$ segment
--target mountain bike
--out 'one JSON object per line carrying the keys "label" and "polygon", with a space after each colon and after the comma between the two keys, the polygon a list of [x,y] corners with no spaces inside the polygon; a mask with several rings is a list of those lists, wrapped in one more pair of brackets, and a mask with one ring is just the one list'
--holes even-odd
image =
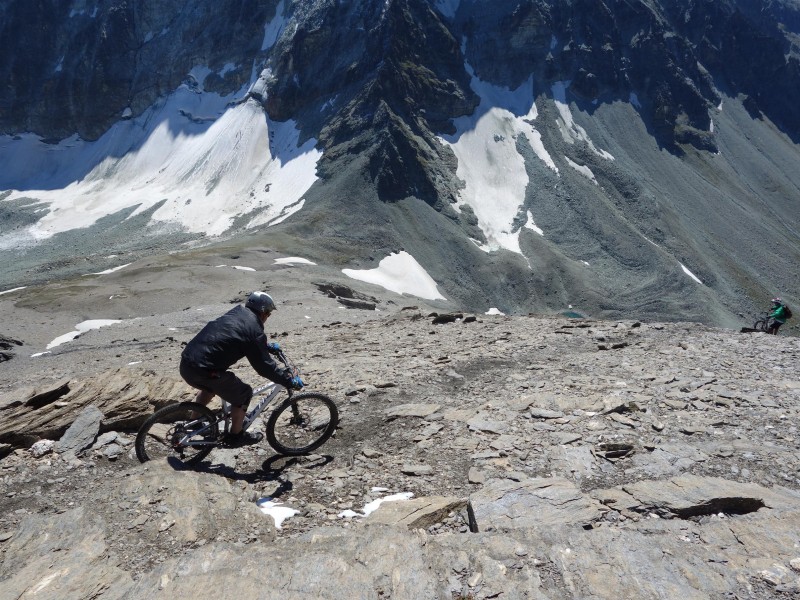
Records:
{"label": "mountain bike", "polygon": [[769,312],[764,312],[758,317],[753,326],[753,330],[759,331],[768,332],[774,321],[774,319],[769,316]]}
{"label": "mountain bike", "polygon": [[[142,462],[158,458],[170,457],[190,466],[199,463],[216,447],[224,446],[223,440],[230,427],[230,405],[223,401],[222,409],[213,411],[206,406],[195,402],[184,402],[172,404],[159,409],[145,421],[137,432],[135,447],[137,458]],[[324,394],[314,392],[298,393],[272,382],[268,382],[254,389],[253,397],[263,394],[244,418],[243,431],[248,430],[267,407],[282,396],[284,391],[288,395],[271,413],[266,425],[266,438],[271,447],[280,454],[290,456],[307,454],[318,448],[332,436],[338,424],[338,409],[333,400]],[[275,355],[296,377],[300,372],[280,349]]]}

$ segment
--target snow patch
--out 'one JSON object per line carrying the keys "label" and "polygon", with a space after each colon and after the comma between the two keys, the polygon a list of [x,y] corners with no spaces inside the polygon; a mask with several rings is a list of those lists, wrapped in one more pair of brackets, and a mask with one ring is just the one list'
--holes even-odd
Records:
{"label": "snow patch", "polygon": [[523,227],[530,229],[543,236],[544,234],[543,230],[536,225],[532,214],[530,210],[527,213],[527,220]]}
{"label": "snow patch", "polygon": [[116,267],[108,269],[107,269],[103,271],[95,273],[91,273],[90,275],[103,275],[112,273],[120,270],[128,266],[133,263],[127,263]]}
{"label": "snow patch", "polygon": [[22,287],[18,287],[3,291],[0,291],[0,295],[8,294],[11,293],[22,290],[26,288],[26,286],[20,286]]}
{"label": "snow patch", "polygon": [[567,163],[574,169],[582,175],[590,180],[596,185],[599,185],[593,173],[589,167],[584,165],[580,165],[571,160],[570,158],[565,156]]}
{"label": "snow patch", "polygon": [[436,9],[444,16],[451,19],[455,16],[460,4],[460,0],[436,0],[435,5]]}
{"label": "snow patch", "polygon": [[[256,269],[251,267],[235,265],[232,265],[229,267],[238,270],[254,272],[256,271]],[[216,268],[221,268],[228,267],[228,265],[223,264],[221,265],[216,265]]]}
{"label": "snow patch", "polygon": [[74,331],[65,334],[56,338],[47,345],[45,349],[49,350],[70,341],[74,339],[83,333],[106,326],[121,322],[120,320],[104,319],[97,319],[93,320],[88,320],[77,324]]}
{"label": "snow patch", "polygon": [[282,523],[287,519],[299,513],[300,511],[286,506],[270,497],[263,497],[256,502],[259,509],[265,514],[270,516],[274,521],[276,529],[282,529]]}
{"label": "snow patch", "polygon": [[[14,190],[6,199],[32,198],[47,204],[48,213],[26,231],[37,241],[68,230],[90,227],[99,219],[117,213],[124,219],[152,210],[151,222],[176,224],[186,230],[213,236],[222,234],[243,214],[254,215],[245,226],[249,228],[280,221],[302,208],[302,196],[316,180],[316,166],[321,154],[312,138],[299,147],[299,133],[293,121],[279,123],[269,120],[258,102],[251,100],[237,104],[234,96],[198,92],[198,88],[186,84],[136,118],[120,121],[97,141],[87,142],[75,135],[57,144],[46,144],[30,133],[14,138],[0,135],[0,190]],[[200,84],[209,69],[195,66],[191,77]]]}
{"label": "snow patch", "polygon": [[265,33],[260,51],[265,51],[271,48],[276,43],[286,24],[286,19],[284,16],[284,0],[282,0],[277,4],[275,15],[271,21],[265,25]]}
{"label": "snow patch", "polygon": [[376,510],[377,510],[380,505],[385,502],[410,500],[415,495],[411,492],[404,492],[402,493],[394,494],[386,497],[374,500],[364,506],[362,513],[358,513],[349,509],[342,512],[337,515],[341,518],[366,517]]}
{"label": "snow patch", "polygon": [[498,308],[494,307],[492,307],[487,311],[484,313],[487,315],[494,315],[505,316],[505,313],[501,312]]}
{"label": "snow patch", "polygon": [[524,159],[517,150],[518,135],[525,135],[534,151],[547,167],[558,173],[558,169],[543,144],[541,135],[532,125],[538,114],[535,103],[532,77],[513,91],[477,79],[469,64],[464,65],[472,76],[471,87],[482,100],[473,114],[455,119],[456,134],[441,136],[442,142],[450,146],[458,159],[457,176],[467,184],[460,192],[456,210],[466,203],[472,208],[488,243],[480,248],[487,252],[503,249],[522,254],[519,244],[519,230],[514,230],[514,222],[525,199],[525,192],[529,182]]}
{"label": "snow patch", "polygon": [[368,270],[342,269],[344,274],[351,278],[380,286],[388,290],[401,294],[408,294],[426,299],[445,299],[438,291],[436,283],[418,262],[408,252],[402,251],[398,253],[393,253],[381,260],[377,268]]}
{"label": "snow patch", "polygon": [[281,258],[274,259],[275,264],[287,265],[296,264],[316,265],[317,264],[305,258],[297,257],[287,257]]}

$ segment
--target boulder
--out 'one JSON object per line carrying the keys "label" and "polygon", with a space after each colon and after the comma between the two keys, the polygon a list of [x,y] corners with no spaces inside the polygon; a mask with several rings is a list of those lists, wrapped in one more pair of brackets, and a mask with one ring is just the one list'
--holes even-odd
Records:
{"label": "boulder", "polygon": [[149,370],[126,367],[99,374],[92,378],[55,384],[44,388],[32,388],[18,389],[0,397],[0,443],[7,443],[16,448],[27,448],[41,438],[59,439],[87,405],[95,405],[104,415],[102,430],[135,430],[153,411],[153,407],[169,401],[191,400],[193,394],[190,387],[177,376],[160,376]]}
{"label": "boulder", "polygon": [[83,410],[61,438],[56,444],[54,450],[65,455],[65,457],[74,457],[79,455],[92,446],[97,438],[104,415],[96,406],[90,405]]}

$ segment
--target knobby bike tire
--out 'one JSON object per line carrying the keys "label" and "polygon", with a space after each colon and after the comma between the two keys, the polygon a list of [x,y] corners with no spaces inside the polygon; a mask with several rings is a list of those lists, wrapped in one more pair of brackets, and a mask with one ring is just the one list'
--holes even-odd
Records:
{"label": "knobby bike tire", "polygon": [[764,319],[760,319],[755,322],[753,329],[760,331],[767,331],[768,329],[768,321]]}
{"label": "knobby bike tire", "polygon": [[[144,422],[137,433],[135,444],[136,455],[140,462],[162,458],[170,458],[175,459],[186,465],[194,465],[206,457],[212,450],[219,434],[218,422],[213,412],[204,405],[191,402],[184,402],[167,406],[157,411]],[[195,446],[181,444],[181,441],[205,442],[209,445]],[[201,431],[199,435],[192,435],[191,431]]]}
{"label": "knobby bike tire", "polygon": [[285,401],[273,411],[268,420],[266,428],[267,441],[274,450],[283,455],[292,456],[306,454],[318,448],[332,436],[338,424],[338,410],[332,399],[321,393],[304,393],[294,395]]}

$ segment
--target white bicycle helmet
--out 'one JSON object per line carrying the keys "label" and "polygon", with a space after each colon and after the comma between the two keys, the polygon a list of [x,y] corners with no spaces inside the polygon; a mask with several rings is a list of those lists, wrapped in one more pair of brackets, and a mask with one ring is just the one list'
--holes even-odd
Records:
{"label": "white bicycle helmet", "polygon": [[254,291],[249,296],[246,302],[246,307],[250,308],[260,313],[270,313],[276,309],[275,303],[272,297],[264,292]]}

